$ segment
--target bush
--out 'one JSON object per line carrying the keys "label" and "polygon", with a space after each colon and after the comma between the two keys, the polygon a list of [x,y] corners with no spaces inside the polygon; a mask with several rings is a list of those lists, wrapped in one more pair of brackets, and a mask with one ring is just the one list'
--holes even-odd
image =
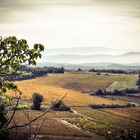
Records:
{"label": "bush", "polygon": [[104,93],[102,89],[99,89],[95,91],[94,95],[104,95]]}
{"label": "bush", "polygon": [[43,101],[43,96],[39,93],[33,93],[32,98],[33,102],[32,109],[35,110],[41,110],[41,104]]}
{"label": "bush", "polygon": [[97,72],[96,75],[101,75],[101,73],[99,72]]}
{"label": "bush", "polygon": [[59,101],[55,102],[52,102],[53,110],[64,111],[70,111],[71,110],[70,107],[66,106],[63,102],[64,101]]}
{"label": "bush", "polygon": [[79,71],[79,72],[83,70],[80,68],[79,67],[77,71]]}

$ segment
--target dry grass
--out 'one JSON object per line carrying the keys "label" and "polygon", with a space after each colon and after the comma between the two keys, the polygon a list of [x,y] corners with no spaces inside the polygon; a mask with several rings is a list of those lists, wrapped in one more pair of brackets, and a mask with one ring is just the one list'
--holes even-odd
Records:
{"label": "dry grass", "polygon": [[108,86],[115,81],[123,81],[136,80],[137,77],[134,75],[122,75],[124,74],[118,75],[97,75],[94,73],[82,72],[69,72],[71,73],[59,74],[47,74],[49,75],[45,77],[41,77],[34,80],[30,80],[34,83],[30,85],[37,85],[52,86],[62,88],[75,90],[84,93],[88,93],[93,92],[97,89],[100,88],[104,88]]}
{"label": "dry grass", "polygon": [[63,101],[68,105],[71,106],[88,106],[90,104],[124,104],[123,102],[119,101],[114,101],[110,99],[103,98],[96,96],[91,96],[87,94],[83,94],[79,92],[62,88],[55,87],[51,86],[39,85],[34,85],[34,81],[37,82],[34,80],[30,80],[26,81],[16,82],[19,87],[22,92],[23,90],[23,97],[29,99],[31,98],[33,92],[38,92],[42,94],[44,98],[44,102],[48,104],[49,104],[57,99],[61,99],[66,93],[68,93],[66,97],[65,97]]}
{"label": "dry grass", "polygon": [[51,74],[45,77],[42,77],[34,79],[21,81],[17,81],[16,83],[19,87],[19,88],[23,93],[22,97],[29,99],[31,98],[33,92],[38,92],[44,95],[45,102],[49,104],[50,102],[55,100],[59,98],[59,99],[64,95],[67,93],[69,94],[65,97],[64,101],[67,105],[74,106],[87,106],[90,104],[116,104],[118,103],[119,104],[123,102],[119,101],[113,101],[109,99],[105,99],[100,97],[90,96],[87,94],[81,94],[80,90],[85,91],[85,90],[89,92],[94,91],[98,88],[103,88],[107,86],[114,81],[119,80],[130,80],[135,79],[135,76],[133,75],[111,75],[107,76],[101,75],[103,76],[98,76],[93,73],[80,73],[74,72],[76,73],[55,74]]}

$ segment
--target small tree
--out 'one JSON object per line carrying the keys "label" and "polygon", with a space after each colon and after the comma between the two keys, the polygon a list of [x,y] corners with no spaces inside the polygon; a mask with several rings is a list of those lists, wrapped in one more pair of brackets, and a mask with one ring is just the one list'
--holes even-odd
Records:
{"label": "small tree", "polygon": [[33,103],[32,109],[35,110],[41,110],[41,104],[43,101],[43,96],[39,93],[33,93],[32,97]]}

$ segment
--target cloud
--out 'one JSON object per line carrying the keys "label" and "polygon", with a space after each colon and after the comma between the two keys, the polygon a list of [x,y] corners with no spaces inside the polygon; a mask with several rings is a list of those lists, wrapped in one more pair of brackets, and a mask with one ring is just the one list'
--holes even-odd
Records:
{"label": "cloud", "polygon": [[12,35],[12,34],[29,39],[33,42],[37,41],[45,43],[50,47],[58,47],[88,46],[97,46],[122,47],[129,48],[129,49],[133,46],[137,49],[140,45],[139,37],[140,37],[140,0],[23,0],[0,0],[0,28],[1,34],[5,35]]}
{"label": "cloud", "polygon": [[[26,10],[27,12],[34,11],[38,10],[38,8],[50,6],[55,5],[70,5],[74,6],[75,5],[79,6],[82,5],[87,6],[85,5],[96,7],[103,7],[107,9],[112,9],[112,11],[110,11],[115,13],[113,14],[125,16],[130,16],[134,18],[140,18],[140,0],[23,0],[25,1],[17,0],[0,0],[0,18],[1,16],[0,22],[14,22],[14,14],[11,13],[19,12],[23,12],[23,14]],[[24,15],[20,15],[18,16],[22,16]]]}

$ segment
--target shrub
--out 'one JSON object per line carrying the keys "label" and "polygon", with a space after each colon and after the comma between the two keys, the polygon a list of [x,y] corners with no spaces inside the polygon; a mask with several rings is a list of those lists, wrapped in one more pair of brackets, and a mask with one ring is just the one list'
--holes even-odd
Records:
{"label": "shrub", "polygon": [[97,95],[103,95],[104,93],[102,89],[97,89],[99,90],[96,90],[94,94]]}
{"label": "shrub", "polygon": [[101,73],[99,72],[97,72],[96,75],[101,75]]}
{"label": "shrub", "polygon": [[53,110],[64,111],[70,111],[71,110],[70,107],[66,106],[63,102],[64,101],[59,101],[55,102],[52,102]]}
{"label": "shrub", "polygon": [[33,102],[32,109],[35,110],[40,110],[41,108],[40,109],[41,105],[42,101],[43,103],[43,96],[39,93],[33,93],[32,98]]}
{"label": "shrub", "polygon": [[79,67],[77,71],[79,71],[79,72],[83,70],[80,68]]}

